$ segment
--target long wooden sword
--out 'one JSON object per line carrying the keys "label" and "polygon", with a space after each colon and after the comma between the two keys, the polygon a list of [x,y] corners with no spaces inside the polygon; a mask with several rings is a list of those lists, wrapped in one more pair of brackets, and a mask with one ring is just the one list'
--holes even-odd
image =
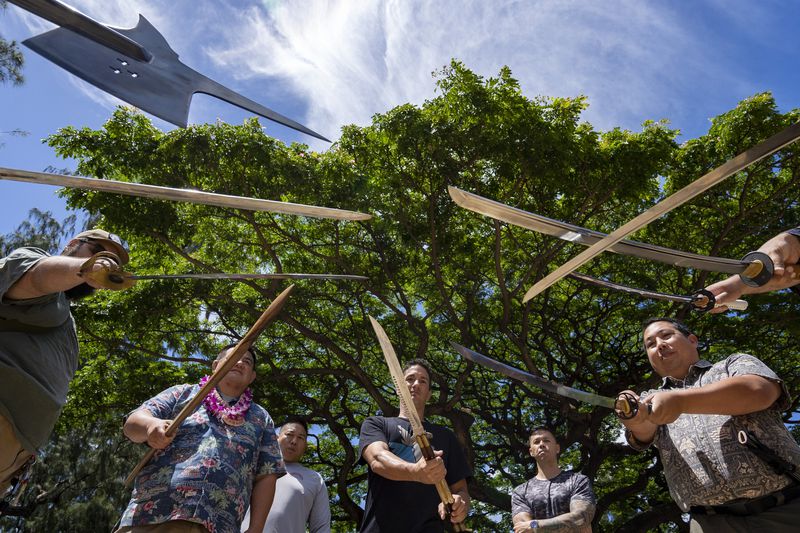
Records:
{"label": "long wooden sword", "polygon": [[[389,338],[381,326],[374,318],[370,316],[370,321],[378,339],[399,399],[400,404],[407,415],[412,428],[413,435],[416,440],[422,454],[427,461],[435,458],[434,450],[429,441],[425,430],[414,405],[409,389],[405,382],[404,374]],[[445,508],[448,516],[451,514],[454,501],[452,494],[444,478],[436,484],[436,489]],[[452,523],[453,530],[458,532],[467,531],[463,523]]]}
{"label": "long wooden sword", "polygon": [[349,221],[366,220],[373,218],[369,214],[339,209],[244,197],[193,190],[103,179],[99,179],[20,170],[0,167],[0,179],[59,186],[162,200],[180,201],[204,205],[305,216]]}
{"label": "long wooden sword", "polygon": [[[169,425],[166,431],[166,436],[174,436],[183,421],[196,410],[206,397],[238,362],[249,349],[267,325],[277,317],[295,286],[291,285],[278,295],[248,331],[222,361],[204,386],[200,389],[195,397],[187,403]],[[156,453],[156,449],[151,448],[134,468],[125,480],[125,487],[130,486],[138,474]]]}
{"label": "long wooden sword", "polygon": [[800,122],[797,122],[711,171],[663,200],[611,233],[583,252],[564,264],[532,286],[523,297],[523,304],[610,247],[624,239],[628,235],[640,229],[675,208],[688,201],[727,178],[800,138]]}

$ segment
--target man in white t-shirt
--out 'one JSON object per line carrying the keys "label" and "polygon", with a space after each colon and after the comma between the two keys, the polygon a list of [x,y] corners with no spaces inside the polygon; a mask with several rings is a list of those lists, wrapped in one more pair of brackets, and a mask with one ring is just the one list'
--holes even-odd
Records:
{"label": "man in white t-shirt", "polygon": [[[307,526],[310,533],[330,533],[331,520],[328,493],[324,480],[320,474],[298,463],[306,451],[308,430],[306,422],[299,419],[292,419],[282,425],[279,432],[278,439],[285,465],[287,474],[278,480],[274,498],[263,533],[304,533]],[[242,525],[242,531],[246,531],[249,526],[249,509]]]}

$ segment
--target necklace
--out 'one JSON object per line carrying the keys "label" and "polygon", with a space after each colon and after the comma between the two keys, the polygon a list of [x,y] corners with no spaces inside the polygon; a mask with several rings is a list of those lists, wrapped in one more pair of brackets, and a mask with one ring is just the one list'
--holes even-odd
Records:
{"label": "necklace", "polygon": [[[250,407],[252,400],[252,390],[247,388],[234,405],[229,405],[223,400],[218,391],[214,388],[206,397],[202,402],[208,412],[212,413],[223,422],[232,426],[241,426],[244,422],[244,416]],[[204,376],[198,385],[202,388],[208,381],[211,376]]]}

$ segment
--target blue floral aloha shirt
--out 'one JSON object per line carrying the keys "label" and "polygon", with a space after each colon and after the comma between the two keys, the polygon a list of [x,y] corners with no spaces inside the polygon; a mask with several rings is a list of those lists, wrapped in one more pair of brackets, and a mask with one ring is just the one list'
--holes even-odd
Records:
{"label": "blue floral aloha shirt", "polygon": [[[237,533],[250,502],[250,497],[255,480],[270,474],[285,475],[285,468],[271,417],[263,407],[252,402],[242,426],[230,426],[208,413],[203,404],[182,423],[172,443],[166,449],[157,451],[151,461],[136,478],[131,500],[121,519],[120,527],[158,524],[173,520],[183,520],[200,523],[212,533]],[[145,409],[158,418],[171,419],[199,392],[199,385],[177,385],[166,390],[142,404],[141,409]]]}

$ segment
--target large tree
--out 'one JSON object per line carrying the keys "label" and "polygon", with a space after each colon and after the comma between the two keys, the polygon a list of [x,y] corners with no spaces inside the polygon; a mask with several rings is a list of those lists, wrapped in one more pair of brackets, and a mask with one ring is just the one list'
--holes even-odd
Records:
{"label": "large tree", "polygon": [[[15,40],[9,41],[5,39],[0,34],[0,83],[5,83],[10,81],[15,85],[19,85],[24,82],[24,78],[22,74],[22,69],[24,62],[24,57]],[[0,0],[0,11],[4,11],[7,7],[7,0]]]}
{"label": "large tree", "polygon": [[[366,316],[373,315],[383,324],[402,358],[426,356],[436,371],[430,417],[453,428],[474,467],[472,528],[482,531],[508,529],[511,488],[535,473],[526,443],[530,427],[547,422],[563,434],[564,462],[592,477],[599,499],[595,527],[608,531],[687,530],[679,510],[671,500],[655,453],[636,454],[620,442],[620,425],[608,410],[564,400],[465,363],[448,346],[451,339],[537,375],[609,396],[628,388],[641,389],[657,382],[640,347],[639,322],[649,315],[673,315],[687,320],[708,343],[706,358],[721,358],[732,350],[748,351],[764,359],[797,391],[797,302],[784,293],[754,297],[747,313],[699,317],[676,305],[634,299],[565,280],[523,306],[520,298],[532,283],[579,251],[574,245],[489,220],[453,205],[445,188],[450,184],[530,211],[607,232],[714,167],[798,119],[798,111],[780,114],[770,94],[758,94],[713,120],[708,134],[679,146],[666,122],[646,122],[640,131],[598,131],[581,119],[584,98],[527,98],[507,69],[486,80],[455,62],[438,74],[437,95],[420,106],[404,105],[375,116],[369,127],[346,126],[339,141],[326,153],[313,153],[300,143],[287,146],[264,135],[258,123],[201,125],[162,133],[141,115],[122,108],[99,130],[64,128],[48,141],[61,156],[75,158],[81,175],[368,211],[376,216],[372,221],[346,223],[156,201],[81,191],[66,191],[70,206],[87,210],[102,227],[125,236],[133,250],[130,268],[137,273],[270,271],[354,273],[370,276],[366,283],[301,282],[279,320],[262,336],[255,395],[277,421],[295,413],[309,417],[316,440],[308,460],[324,475],[331,491],[335,531],[354,531],[365,495],[365,467],[357,463],[357,438],[361,420],[374,413],[396,414],[396,397]],[[125,443],[118,432],[120,416],[169,384],[198,379],[215,348],[241,335],[286,283],[161,281],[140,283],[130,291],[99,294],[75,311],[82,342],[82,364],[56,435],[43,458],[35,479],[46,495],[58,485],[61,503],[34,506],[28,525],[69,531],[70,513],[92,513],[98,531],[109,528],[125,497],[120,481],[141,450]],[[734,177],[637,234],[638,239],[695,252],[738,257],[781,229],[798,224],[798,148],[790,148]],[[686,294],[719,276],[606,253],[585,267],[585,272],[643,288]],[[78,438],[87,439],[81,454],[69,455]]]}

